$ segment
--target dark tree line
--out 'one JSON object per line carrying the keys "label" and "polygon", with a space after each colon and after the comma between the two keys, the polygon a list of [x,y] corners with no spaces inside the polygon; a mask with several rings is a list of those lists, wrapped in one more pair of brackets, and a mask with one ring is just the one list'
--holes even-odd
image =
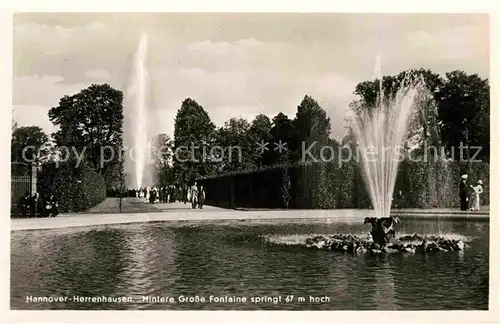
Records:
{"label": "dark tree line", "polygon": [[[330,120],[326,113],[312,97],[306,95],[298,107],[296,116],[292,119],[282,112],[271,118],[263,114],[257,115],[254,120],[250,122],[242,118],[230,118],[222,127],[216,128],[207,113],[202,106],[192,99],[186,99],[183,103],[177,114],[175,122],[174,143],[172,150],[175,154],[172,167],[176,182],[192,183],[196,178],[230,172],[245,170],[255,170],[278,165],[296,163],[302,159],[301,151],[303,143],[308,146],[314,141],[339,145],[336,141],[330,138]],[[199,147],[193,156],[181,153],[181,148],[193,146]],[[190,157],[189,161],[184,161],[185,157]],[[203,145],[206,149],[203,155]]]}
{"label": "dark tree line", "polygon": [[[222,127],[216,128],[204,108],[192,99],[185,99],[176,117],[173,151],[182,146],[188,146],[194,143],[209,148],[213,146],[225,147],[225,152],[216,151],[212,160],[181,162],[174,160],[172,168],[176,181],[192,182],[194,178],[243,170],[254,170],[284,164],[295,164],[307,162],[309,155],[304,156],[304,149],[315,143],[319,143],[311,150],[313,156],[318,156],[320,147],[327,145],[334,148],[355,141],[350,130],[340,143],[330,137],[330,119],[323,108],[311,97],[306,95],[298,106],[293,119],[282,112],[271,118],[263,114],[257,115],[253,121],[240,118],[230,118]],[[458,154],[451,156],[452,149],[458,149],[460,145],[483,147],[476,159],[489,161],[490,150],[489,143],[489,82],[475,74],[468,74],[462,71],[453,71],[441,76],[429,70],[408,70],[392,76],[383,76],[382,81],[383,98],[392,99],[404,81],[420,79],[424,81],[427,94],[419,102],[419,112],[410,125],[409,136],[417,139],[417,146],[424,143],[445,148],[445,152],[452,158],[459,159]],[[352,110],[357,113],[368,111],[376,105],[381,80],[370,80],[358,83],[353,92],[359,98],[351,103]],[[265,152],[258,152],[257,145],[261,141],[269,143]],[[279,152],[274,143],[284,143],[285,151]],[[241,154],[242,159],[235,159],[236,154]]]}
{"label": "dark tree line", "polygon": [[[354,141],[351,131],[339,142],[330,136],[330,119],[323,108],[310,96],[306,95],[298,105],[294,117],[279,112],[276,116],[257,115],[252,121],[240,118],[230,118],[222,127],[216,127],[201,104],[190,98],[184,100],[176,115],[173,139],[161,133],[157,138],[160,149],[156,165],[158,184],[191,183],[197,178],[243,171],[261,170],[277,166],[304,164],[310,156],[304,156],[304,148],[317,143],[310,152],[317,157],[320,147],[327,145],[335,148]],[[38,148],[27,153],[30,159],[40,163],[44,180],[51,178],[52,165],[69,152],[62,148],[70,148],[71,158],[64,157],[68,165],[78,163],[76,152],[84,157],[85,168],[71,168],[63,173],[72,182],[79,183],[86,178],[100,184],[95,175],[103,179],[104,191],[123,186],[123,161],[118,157],[123,148],[123,93],[106,84],[94,84],[78,93],[61,98],[58,105],[49,110],[49,117],[58,130],[49,137],[37,126],[19,127],[13,122],[13,134],[11,144],[11,162],[23,160],[22,151],[27,146]],[[489,80],[480,78],[477,74],[468,74],[462,71],[453,71],[441,76],[429,70],[420,69],[382,77],[382,88],[386,98],[393,96],[407,75],[424,79],[429,95],[428,100],[423,102],[422,112],[413,122],[410,132],[424,134],[418,137],[421,145],[425,140],[442,146],[451,157],[452,150],[461,144],[483,148],[477,157],[488,162],[490,154],[489,103]],[[376,103],[379,80],[359,82],[354,91],[358,98],[351,105],[353,111],[358,113],[370,109]],[[318,179],[326,176],[327,168],[323,165],[317,173],[303,176]],[[58,191],[54,184],[62,182],[53,180],[43,182],[47,190]],[[280,185],[284,189],[291,187],[285,174]],[[268,143],[260,152],[258,143]],[[115,159],[109,159],[109,154],[115,154]],[[82,170],[93,175],[82,175]],[[94,202],[100,198],[85,199]],[[62,176],[60,171],[52,177]],[[97,191],[101,195],[103,191],[100,187]],[[68,188],[67,184],[58,186]],[[280,151],[276,145],[281,145]]]}

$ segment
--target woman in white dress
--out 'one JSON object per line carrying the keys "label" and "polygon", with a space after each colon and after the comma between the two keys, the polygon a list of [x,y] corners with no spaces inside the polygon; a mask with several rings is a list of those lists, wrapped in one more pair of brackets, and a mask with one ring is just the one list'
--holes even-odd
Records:
{"label": "woman in white dress", "polygon": [[472,186],[472,187],[474,191],[472,195],[473,202],[472,200],[471,204],[471,210],[475,211],[479,211],[480,209],[480,195],[483,193],[482,180],[478,180],[476,186]]}

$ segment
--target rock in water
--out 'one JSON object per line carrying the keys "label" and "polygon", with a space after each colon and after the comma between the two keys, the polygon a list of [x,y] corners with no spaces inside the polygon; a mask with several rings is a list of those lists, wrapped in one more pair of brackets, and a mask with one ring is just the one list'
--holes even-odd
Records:
{"label": "rock in water", "polygon": [[318,249],[327,249],[329,250],[331,246],[331,242],[328,238],[321,236],[317,236],[311,239],[310,238],[306,239],[306,247],[314,247]]}
{"label": "rock in water", "polygon": [[[395,253],[399,252],[406,253],[413,253],[417,252],[422,253],[446,251],[459,251],[464,249],[466,245],[464,241],[434,236],[423,237],[416,234],[409,236],[404,236],[386,245],[382,245],[369,239],[362,238],[349,234],[336,234],[329,236],[318,236],[311,238],[307,238],[305,246],[308,248],[340,252],[361,253],[371,252],[375,254],[386,253]],[[422,239],[420,243],[412,244],[419,241],[419,239]]]}

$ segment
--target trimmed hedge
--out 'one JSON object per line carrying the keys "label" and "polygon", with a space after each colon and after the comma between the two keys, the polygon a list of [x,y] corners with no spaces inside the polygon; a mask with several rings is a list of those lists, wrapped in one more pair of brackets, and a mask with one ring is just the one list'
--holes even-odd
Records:
{"label": "trimmed hedge", "polygon": [[41,171],[38,176],[38,190],[41,196],[53,194],[56,196],[59,202],[59,208],[60,212],[77,212],[84,211],[98,204],[104,200],[106,196],[106,189],[105,182],[102,176],[96,173],[87,163],[83,162],[77,167],[76,161],[70,161],[66,162],[62,162],[59,166],[55,163],[50,163],[43,166]]}
{"label": "trimmed hedge", "polygon": [[[340,166],[336,163],[318,163],[280,167],[259,171],[222,175],[212,178],[199,180],[205,187],[207,203],[223,207],[278,208],[313,209],[371,208],[371,202],[363,180],[362,174],[357,163],[353,161],[344,163]],[[395,186],[393,204],[400,208],[455,208],[459,206],[458,188],[461,174],[465,173],[469,174],[469,183],[473,184],[480,178],[483,182],[482,205],[489,205],[489,165],[485,163],[459,164],[454,162],[439,161],[435,162],[410,162],[406,160],[400,163]],[[289,188],[291,198],[287,207],[287,194],[283,192],[283,181],[291,183],[284,186]],[[231,201],[231,192],[234,193]]]}

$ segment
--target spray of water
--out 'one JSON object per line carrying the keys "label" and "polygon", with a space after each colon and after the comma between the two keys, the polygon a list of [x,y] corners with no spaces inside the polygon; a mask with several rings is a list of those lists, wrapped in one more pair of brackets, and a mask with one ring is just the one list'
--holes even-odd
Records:
{"label": "spray of water", "polygon": [[377,217],[386,217],[390,215],[391,203],[399,165],[401,158],[401,149],[405,141],[410,122],[418,107],[418,99],[425,87],[422,79],[408,75],[401,83],[395,94],[385,97],[382,85],[382,76],[380,68],[380,60],[378,56],[375,70],[378,87],[378,96],[375,106],[364,109],[353,119],[352,129],[357,141],[357,149],[360,156],[360,164],[364,181]]}
{"label": "spray of water", "polygon": [[146,169],[148,156],[148,147],[149,137],[147,97],[149,76],[145,64],[148,52],[148,37],[144,32],[141,36],[134,58],[130,84],[126,92],[126,103],[124,109],[124,144],[128,149],[125,158],[125,171],[127,174],[127,186],[130,188],[138,188],[144,185],[144,177]]}

